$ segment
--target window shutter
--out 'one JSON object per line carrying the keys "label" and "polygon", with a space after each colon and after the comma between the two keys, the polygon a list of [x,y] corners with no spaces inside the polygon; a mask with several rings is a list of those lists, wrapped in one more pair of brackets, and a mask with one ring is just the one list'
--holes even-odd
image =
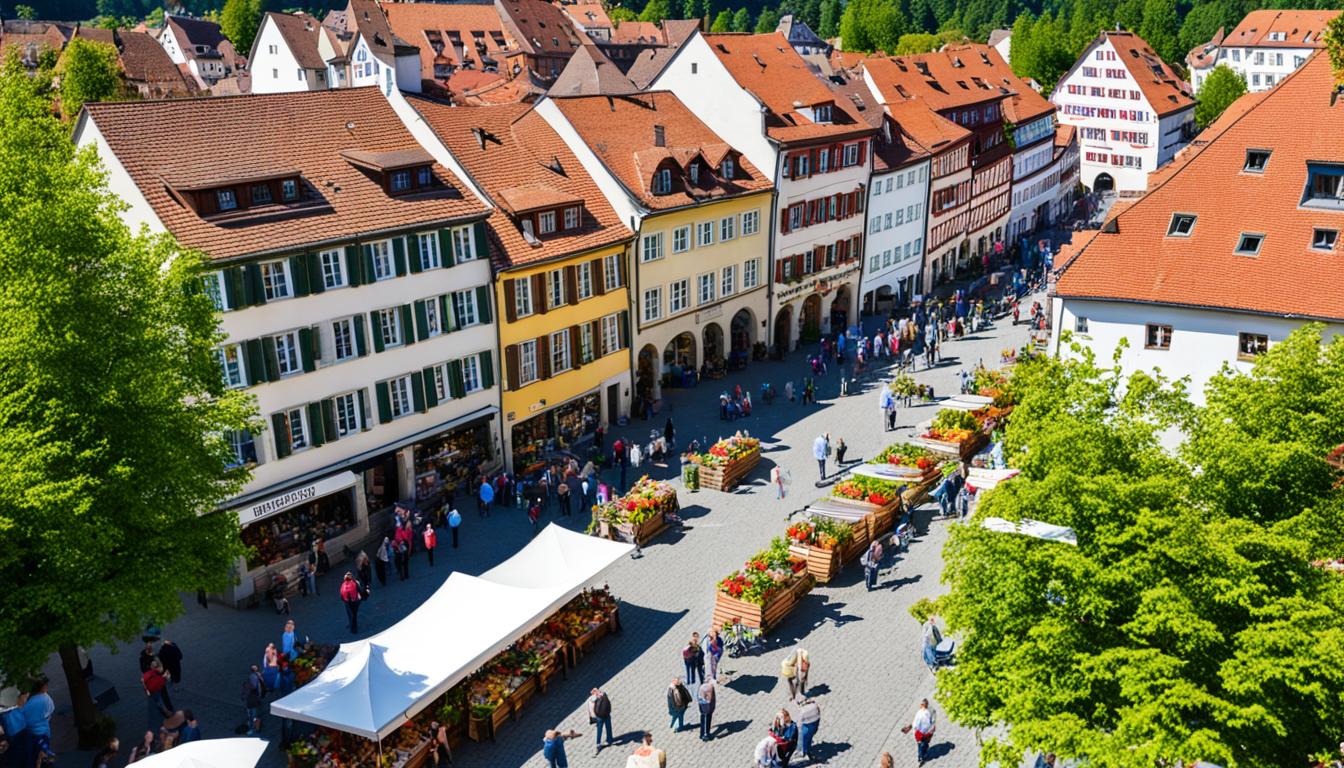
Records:
{"label": "window shutter", "polygon": [[621,286],[625,286],[629,285],[627,270],[627,260],[625,254],[623,253],[617,257],[617,265],[619,278],[618,283]]}
{"label": "window shutter", "polygon": [[858,156],[858,164],[863,165],[865,161],[867,145],[867,141],[862,141],[859,143]]}
{"label": "window shutter", "polygon": [[259,264],[248,264],[243,267],[244,281],[244,300],[249,305],[259,305],[265,303],[264,292]]}
{"label": "window shutter", "polygon": [[272,426],[277,458],[284,458],[292,454],[287,416],[282,412],[278,412],[271,415]]}
{"label": "window shutter", "polygon": [[298,332],[300,359],[301,357],[302,367],[305,372],[311,372],[315,370],[314,334],[310,328],[302,328]]}
{"label": "window shutter", "polygon": [[479,353],[479,367],[482,386],[487,389],[493,387],[495,383],[495,377],[493,365],[493,357],[491,351],[487,350]]}
{"label": "window shutter", "polygon": [[503,280],[506,318],[509,323],[513,323],[517,321],[516,310],[516,292],[515,281],[512,279]]}
{"label": "window shutter", "polygon": [[485,285],[476,287],[477,314],[480,323],[487,324],[492,322],[491,299],[491,289],[489,285]]}
{"label": "window shutter", "polygon": [[414,310],[416,329],[418,340],[423,341],[428,338],[428,313],[424,300],[419,300],[414,303]]}
{"label": "window shutter", "polygon": [[316,253],[308,253],[303,255],[303,261],[307,269],[308,275],[308,285],[310,293],[316,294],[324,292],[325,288],[324,278],[322,272],[322,262],[320,254]]}
{"label": "window shutter", "polygon": [[784,283],[784,262],[782,259],[775,262],[775,282],[780,283]]}
{"label": "window shutter", "polygon": [[368,355],[368,346],[363,315],[356,315],[350,319],[354,329],[356,351],[358,356],[361,357]]}
{"label": "window shutter", "polygon": [[400,314],[403,342],[406,346],[414,343],[415,339],[413,321],[413,314],[410,304],[397,307]]}
{"label": "window shutter", "polygon": [[466,395],[462,361],[458,360],[453,360],[448,363],[448,380],[450,392],[454,398],[460,398]]}
{"label": "window shutter", "polygon": [[506,378],[505,389],[509,391],[517,390],[520,374],[518,347],[515,345],[509,345],[504,348],[505,368],[505,374]]}
{"label": "window shutter", "polygon": [[288,258],[288,269],[295,296],[300,297],[308,295],[309,291],[309,275],[304,255],[299,255]]}
{"label": "window shutter", "polygon": [[262,346],[265,372],[267,381],[275,381],[280,378],[278,367],[278,357],[276,349],[275,341],[273,337],[265,337],[261,340]]}
{"label": "window shutter", "polygon": [[456,316],[456,308],[453,302],[449,302],[449,296],[445,294],[439,296],[435,299],[439,305],[440,316],[443,318],[445,332],[454,332],[462,327],[461,319]]}
{"label": "window shutter", "polygon": [[313,402],[306,405],[308,427],[310,443],[313,447],[319,446],[326,442],[326,433],[321,404],[317,402]]}
{"label": "window shutter", "polygon": [[536,338],[536,347],[538,363],[539,378],[543,380],[548,379],[551,374],[550,347],[548,334]]}
{"label": "window shutter", "polygon": [[592,267],[594,290],[596,295],[603,295],[606,293],[604,269],[604,259],[598,259],[592,260]]}
{"label": "window shutter", "polygon": [[427,367],[422,370],[424,385],[424,396],[426,405],[426,409],[435,407],[439,403],[435,383],[435,367]]}
{"label": "window shutter", "polygon": [[385,347],[385,340],[383,336],[382,326],[379,320],[380,311],[374,311],[369,313],[369,317],[374,350],[380,353],[384,351]]}
{"label": "window shutter", "polygon": [[578,370],[582,365],[581,335],[579,326],[575,325],[569,327],[569,340],[571,364],[573,370]]}
{"label": "window shutter", "polygon": [[358,407],[360,421],[361,431],[368,431],[373,427],[369,418],[369,409],[366,390],[360,389],[356,394],[356,399]]}
{"label": "window shutter", "polygon": [[784,207],[780,209],[780,230],[782,234],[787,234],[791,231],[789,221],[789,207]]}
{"label": "window shutter", "polygon": [[546,289],[546,282],[544,274],[536,274],[531,277],[531,296],[534,310],[539,314],[545,314],[548,309],[548,297]]}
{"label": "window shutter", "polygon": [[591,335],[593,342],[593,356],[594,360],[603,356],[609,352],[603,348],[603,341],[601,333],[601,320],[594,320],[589,323],[591,330]]}
{"label": "window shutter", "polygon": [[629,348],[630,340],[629,313],[627,309],[620,312],[619,325],[619,330],[620,348],[623,349]]}
{"label": "window shutter", "polygon": [[345,258],[347,274],[347,283],[352,287],[357,286],[364,282],[363,263],[360,257],[358,246],[345,246]]}
{"label": "window shutter", "polygon": [[405,241],[402,237],[396,237],[391,240],[395,273],[398,276],[404,276],[407,272],[407,265]]}
{"label": "window shutter", "polygon": [[224,289],[226,303],[229,309],[237,309],[245,305],[244,290],[244,281],[242,269],[238,267],[225,269],[221,272]]}
{"label": "window shutter", "polygon": [[375,387],[379,423],[387,423],[392,420],[390,394],[389,387],[387,382],[376,382]]}
{"label": "window shutter", "polygon": [[818,150],[814,148],[808,152],[809,162],[809,176],[817,173],[819,168],[817,160],[818,160]]}
{"label": "window shutter", "polygon": [[575,265],[569,265],[564,267],[564,276],[566,296],[570,305],[577,304],[579,300],[578,294],[577,275],[577,271]]}
{"label": "window shutter", "polygon": [[423,374],[420,370],[410,373],[412,402],[413,409],[417,412],[424,412],[426,408],[424,393],[424,389],[425,383]]}
{"label": "window shutter", "polygon": [[[336,422],[335,414],[334,399],[329,398],[320,401],[320,411],[321,421],[324,430],[325,442],[333,442],[339,439],[339,428]],[[355,398],[358,399],[358,393]]]}
{"label": "window shutter", "polygon": [[244,358],[248,384],[253,385],[267,381],[261,340],[257,339],[250,339],[241,342]]}
{"label": "window shutter", "polygon": [[484,221],[478,221],[472,225],[473,240],[476,257],[483,260],[487,259],[489,255],[488,240]]}
{"label": "window shutter", "polygon": [[[799,254],[792,257],[795,261],[794,268],[794,273],[799,275],[803,274],[803,270],[805,262],[803,255]],[[814,259],[814,267],[815,265],[815,257]]]}
{"label": "window shutter", "polygon": [[438,237],[440,249],[440,256],[442,264],[446,267],[454,266],[456,262],[453,246],[451,230],[447,229],[443,229],[438,231]]}
{"label": "window shutter", "polygon": [[376,275],[372,253],[371,249],[367,249],[360,246],[362,267],[364,279],[365,283],[372,283],[376,281]]}
{"label": "window shutter", "polygon": [[418,235],[413,234],[406,236],[409,272],[414,273],[420,273],[425,267],[422,258],[422,254],[420,246],[420,240]]}

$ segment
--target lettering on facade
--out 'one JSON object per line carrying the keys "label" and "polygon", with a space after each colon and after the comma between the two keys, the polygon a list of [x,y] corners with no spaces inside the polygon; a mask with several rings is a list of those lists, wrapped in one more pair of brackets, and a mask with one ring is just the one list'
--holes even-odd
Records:
{"label": "lettering on facade", "polygon": [[255,520],[310,499],[317,497],[317,485],[313,484],[273,498],[255,505],[249,508],[250,515],[249,520]]}

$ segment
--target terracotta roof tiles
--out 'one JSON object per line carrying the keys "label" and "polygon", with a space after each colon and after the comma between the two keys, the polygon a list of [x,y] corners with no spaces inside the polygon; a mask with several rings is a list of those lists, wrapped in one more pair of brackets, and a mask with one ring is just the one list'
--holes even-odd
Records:
{"label": "terracotta roof tiles", "polygon": [[[421,2],[417,3],[388,3],[382,6],[393,34],[408,43],[418,47],[422,80],[444,80],[435,76],[435,60],[440,56],[454,68],[453,75],[473,71],[480,72],[487,68],[486,58],[492,59],[495,67],[503,67],[506,54],[519,50],[517,44],[509,39],[498,11],[494,5],[459,3],[453,4]],[[436,53],[435,42],[441,50]]]}
{"label": "terracotta roof tiles", "polygon": [[129,81],[143,83],[158,87],[163,93],[184,95],[190,92],[191,85],[158,42],[147,33],[122,30],[118,33],[121,43],[120,58],[125,76]]}
{"label": "terracotta roof tiles", "polygon": [[267,12],[263,25],[267,19],[274,24],[300,67],[311,70],[326,70],[326,63],[318,51],[318,37],[321,33],[322,27],[315,18],[305,13],[287,13]]}
{"label": "terracotta roof tiles", "polygon": [[1153,111],[1160,116],[1193,107],[1196,99],[1185,89],[1183,81],[1177,77],[1171,66],[1163,61],[1144,40],[1134,33],[1126,31],[1105,31],[1086,51],[1091,52],[1102,39],[1108,40],[1116,50],[1118,57],[1136,81]]}
{"label": "terracotta roof tiles", "polygon": [[1322,39],[1325,27],[1341,10],[1285,10],[1263,9],[1249,12],[1222,42],[1225,47],[1264,47],[1319,48],[1325,47]]}

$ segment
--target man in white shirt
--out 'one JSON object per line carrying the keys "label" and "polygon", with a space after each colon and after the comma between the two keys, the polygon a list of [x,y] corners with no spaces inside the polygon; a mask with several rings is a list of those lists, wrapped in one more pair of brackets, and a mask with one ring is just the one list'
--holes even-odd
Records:
{"label": "man in white shirt", "polygon": [[929,700],[926,698],[921,700],[920,706],[913,719],[911,724],[902,729],[904,733],[913,730],[916,742],[918,763],[922,766],[925,762],[931,738],[936,728],[936,716],[929,704]]}
{"label": "man in white shirt", "polygon": [[819,482],[824,482],[826,478],[826,461],[829,451],[829,433],[824,433],[816,438],[813,445],[813,450],[814,458],[818,461],[820,477]]}

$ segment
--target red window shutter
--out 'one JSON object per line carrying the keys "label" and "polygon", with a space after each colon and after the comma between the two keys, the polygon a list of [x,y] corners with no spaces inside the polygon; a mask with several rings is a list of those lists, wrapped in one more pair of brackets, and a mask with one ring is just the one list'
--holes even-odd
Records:
{"label": "red window shutter", "polygon": [[858,162],[861,165],[865,164],[866,150],[868,143],[866,140],[859,143]]}
{"label": "red window shutter", "polygon": [[778,283],[784,283],[784,268],[785,264],[783,260],[781,260],[776,262],[775,267],[775,281]]}
{"label": "red window shutter", "polygon": [[803,255],[799,254],[792,257],[794,260],[794,273],[799,275],[803,274],[804,262]]}
{"label": "red window shutter", "polygon": [[789,207],[780,208],[780,229],[781,233],[786,234],[790,233],[789,218]]}

